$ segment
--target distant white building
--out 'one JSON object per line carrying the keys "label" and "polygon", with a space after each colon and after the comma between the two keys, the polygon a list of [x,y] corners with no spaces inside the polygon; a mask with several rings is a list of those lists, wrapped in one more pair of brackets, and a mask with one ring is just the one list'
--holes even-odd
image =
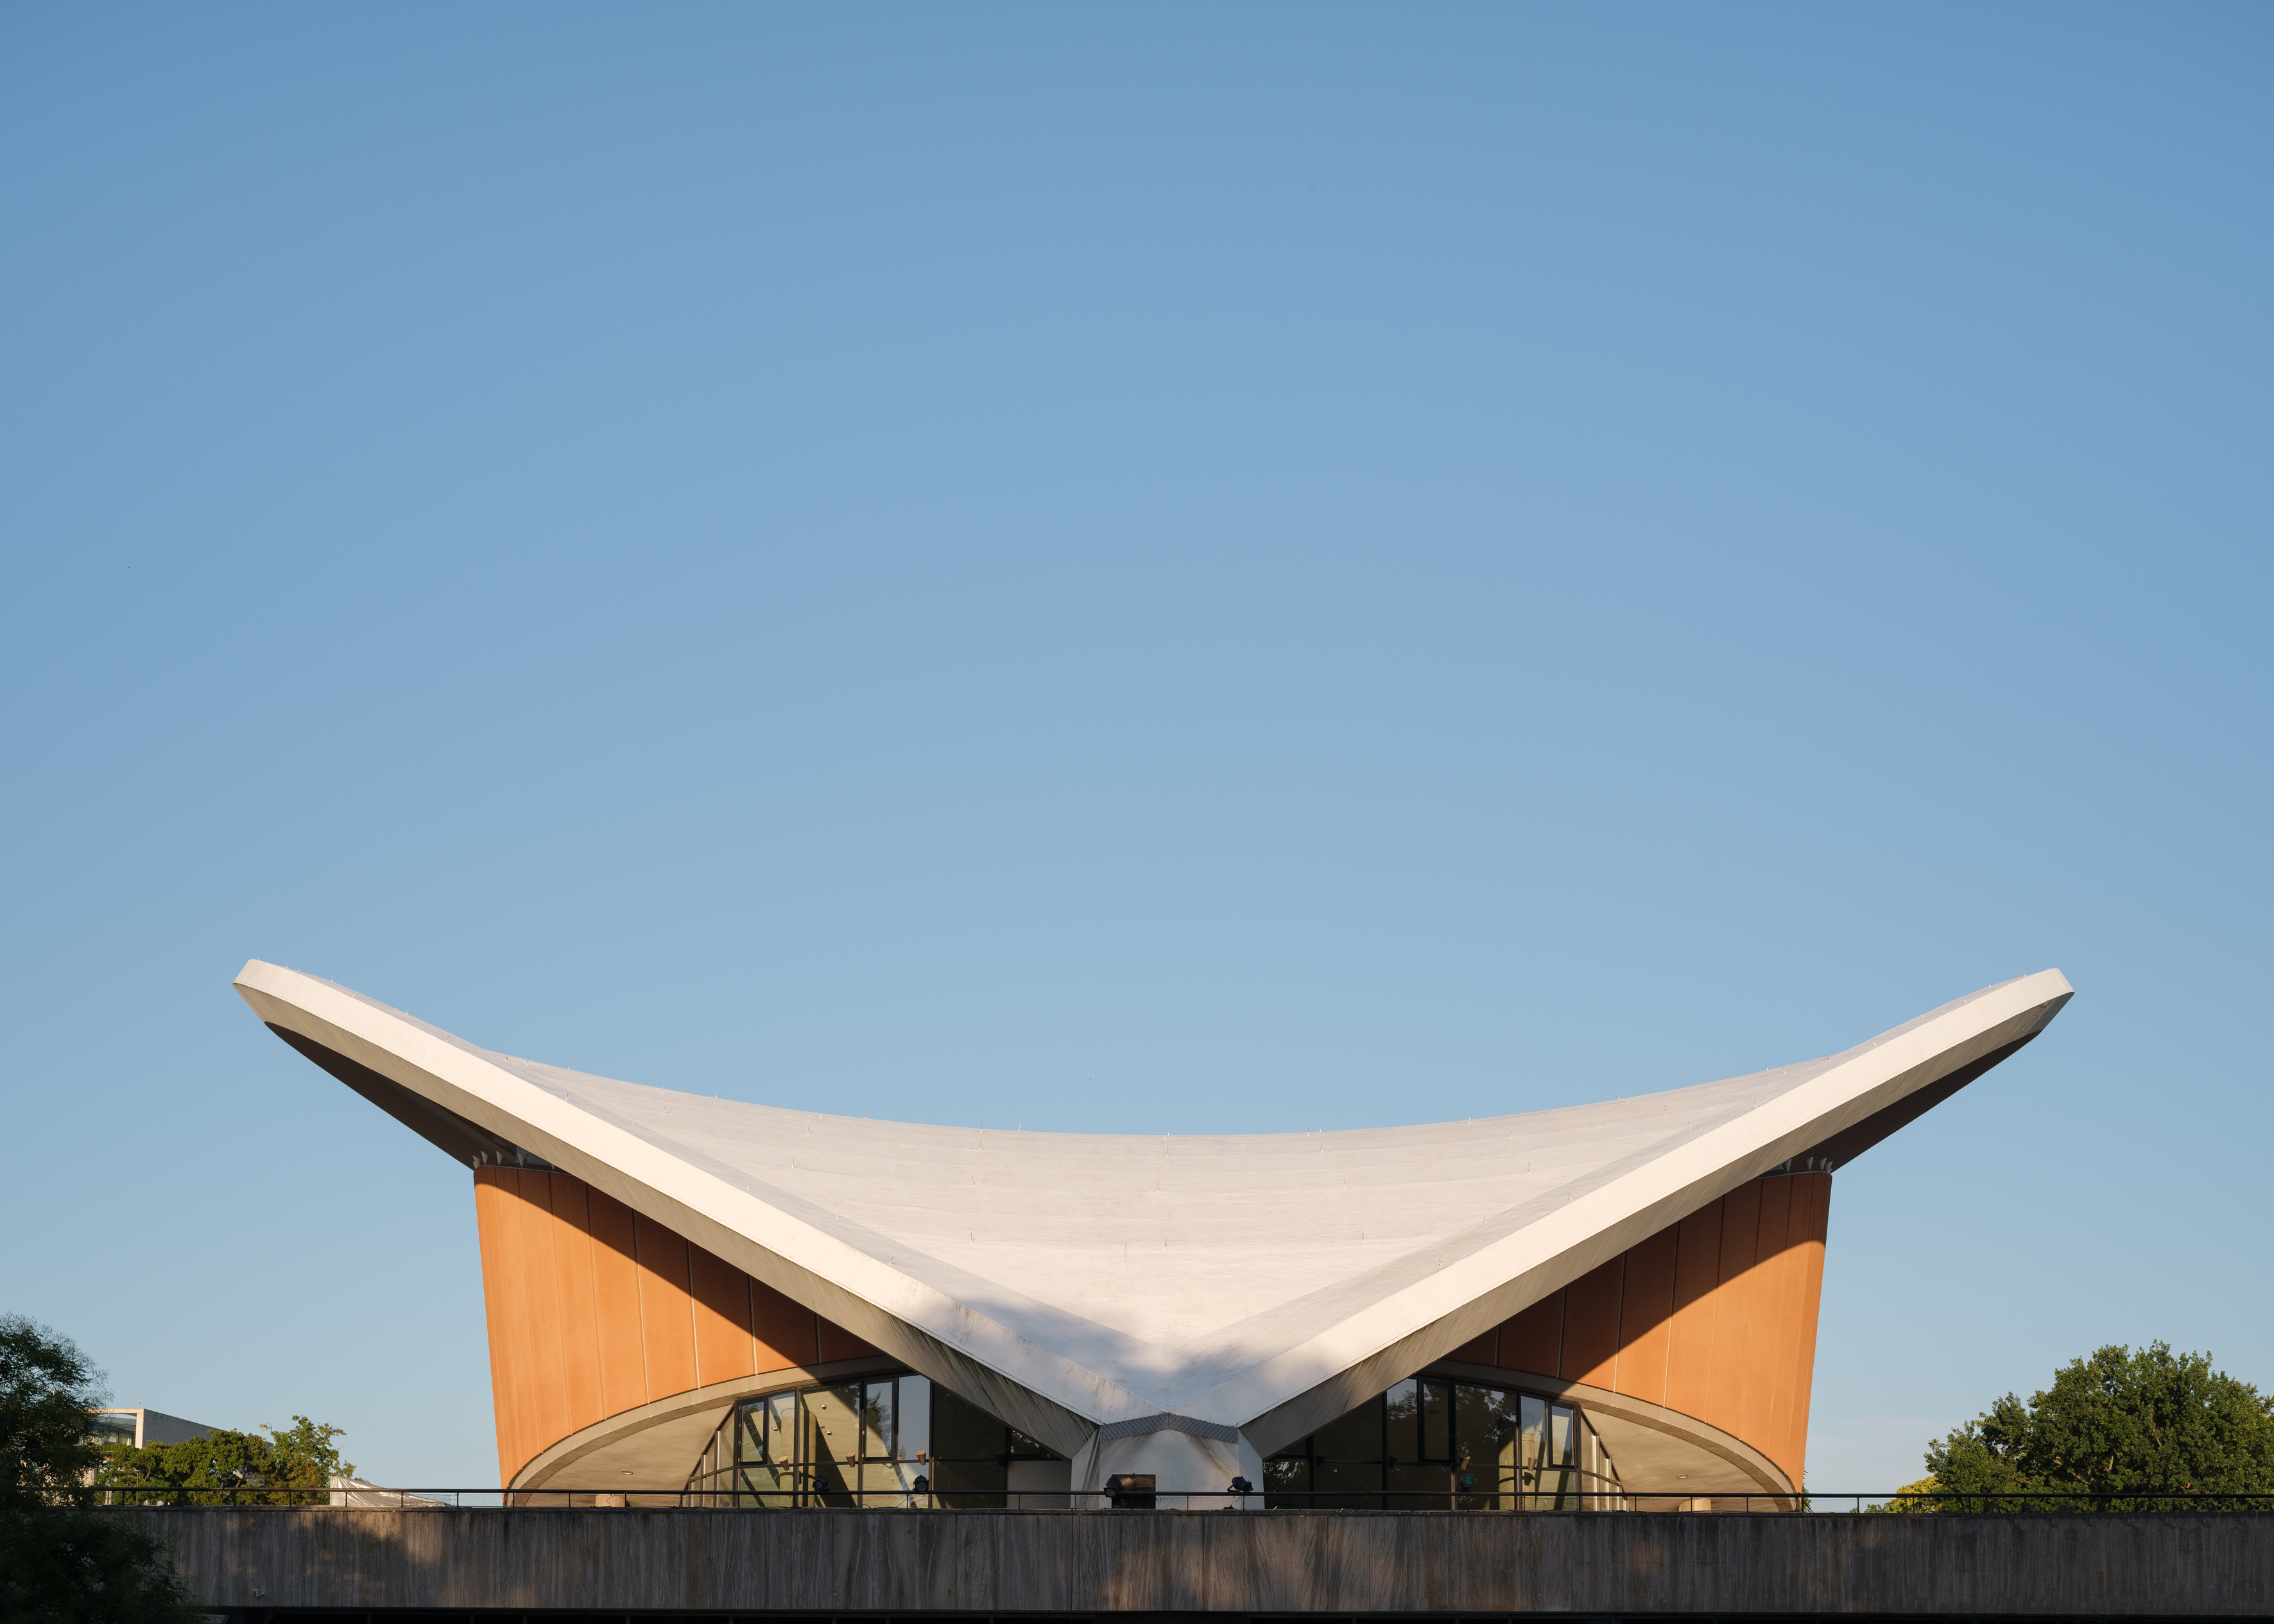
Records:
{"label": "distant white building", "polygon": [[90,1438],[105,1448],[137,1448],[184,1442],[208,1435],[215,1428],[145,1408],[109,1408],[91,1411]]}

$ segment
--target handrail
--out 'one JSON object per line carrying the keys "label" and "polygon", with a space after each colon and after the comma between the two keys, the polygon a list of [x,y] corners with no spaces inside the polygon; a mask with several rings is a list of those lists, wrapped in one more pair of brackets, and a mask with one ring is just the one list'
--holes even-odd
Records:
{"label": "handrail", "polygon": [[[548,1487],[537,1490],[359,1487],[352,1490],[116,1485],[95,1486],[105,1505],[120,1507],[389,1510],[618,1508],[701,1510],[906,1509],[910,1510],[1191,1510],[1459,1511],[1517,1515],[1749,1513],[1758,1515],[1850,1515],[1899,1506],[1941,1515],[2007,1515],[2131,1509],[2274,1512],[2274,1493],[2162,1491],[2109,1492],[2047,1490],[1980,1492],[1955,1491],[1775,1493],[1620,1489],[1581,1495],[1475,1490],[1144,1490],[1151,1506],[1125,1503],[1136,1496],[1114,1491],[835,1489],[797,1492]],[[1585,1505],[1479,1503],[1577,1500],[1597,1502]]]}

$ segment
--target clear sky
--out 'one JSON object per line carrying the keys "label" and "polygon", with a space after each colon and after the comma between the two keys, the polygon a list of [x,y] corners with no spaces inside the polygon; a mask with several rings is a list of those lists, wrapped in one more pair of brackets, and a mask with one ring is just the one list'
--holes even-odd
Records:
{"label": "clear sky", "polygon": [[1926,1440],[2096,1345],[2164,1338],[2270,1386],[2268,551],[2274,502],[2274,12],[2263,6],[117,6],[14,4],[0,18],[0,542],[4,542],[4,1119],[0,1302],[76,1336],[129,1401],[223,1425],[332,1420],[365,1474],[400,1485],[495,1481],[470,1176],[268,1037],[228,986],[248,955],[334,978],[493,1048],[666,1086],[913,1120],[1146,1132],[1377,1124],[1520,1110],[1685,1085],[1835,1050],[1982,984],[2059,966],[2078,996],[2040,1043],[1837,1177],[1809,1477],[1826,1491],[1911,1480]]}

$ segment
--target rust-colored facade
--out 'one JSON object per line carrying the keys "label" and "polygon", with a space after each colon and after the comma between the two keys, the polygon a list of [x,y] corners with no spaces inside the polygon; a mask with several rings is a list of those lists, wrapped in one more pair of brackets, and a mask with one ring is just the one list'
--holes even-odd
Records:
{"label": "rust-colored facade", "polygon": [[528,1462],[547,1447],[598,1422],[694,1389],[745,1377],[875,1353],[873,1348],[671,1230],[566,1173],[491,1166],[475,1170],[475,1181],[501,1485],[511,1485]]}
{"label": "rust-colored facade", "polygon": [[1451,1356],[1462,1361],[1574,1381],[1660,1405],[1731,1434],[1762,1452],[1798,1487],[1804,1464],[1831,1177],[1814,1173],[1761,1178],[1655,1235],[1513,1318]]}
{"label": "rust-colored facade", "polygon": [[[501,1483],[509,1485],[538,1455],[584,1428],[699,1387],[877,1353],[866,1343],[671,1230],[565,1173],[491,1166],[475,1173]],[[1654,1235],[1453,1353],[1453,1361],[1600,1388],[1690,1417],[1758,1449],[1797,1488],[1803,1478],[1831,1177],[1814,1172],[1757,1179]]]}

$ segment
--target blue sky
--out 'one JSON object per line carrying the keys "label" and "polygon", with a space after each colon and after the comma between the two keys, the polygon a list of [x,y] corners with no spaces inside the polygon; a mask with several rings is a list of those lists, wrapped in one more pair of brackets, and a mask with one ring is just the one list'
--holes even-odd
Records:
{"label": "blue sky", "polygon": [[2097,1344],[2165,1338],[2270,1387],[2267,748],[2274,19],[2263,6],[107,7],[22,4],[0,14],[0,517],[6,1159],[0,1302],[75,1335],[131,1401],[225,1425],[333,1420],[366,1474],[403,1485],[494,1481],[469,1177],[267,1037],[228,988],[248,955],[330,976],[494,1048],[655,1084],[887,1117],[1148,1132],[1442,1120],[1681,1086],[1834,1050],[1980,985],[2058,965],[2079,994],[2044,1041],[1837,1178],[1809,1472],[1820,1490],[1908,1482],[1927,1439]]}

